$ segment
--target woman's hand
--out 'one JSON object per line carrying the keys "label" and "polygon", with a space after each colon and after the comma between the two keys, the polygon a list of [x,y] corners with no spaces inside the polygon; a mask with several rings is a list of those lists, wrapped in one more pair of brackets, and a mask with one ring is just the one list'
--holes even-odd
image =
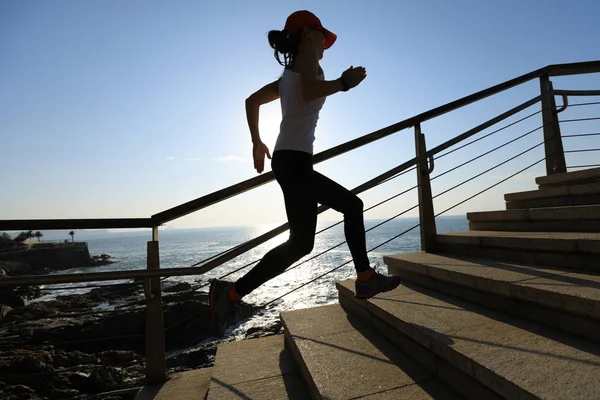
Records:
{"label": "woman's hand", "polygon": [[361,83],[366,77],[366,69],[361,66],[355,68],[352,66],[341,74],[344,80],[351,88],[355,87]]}
{"label": "woman's hand", "polygon": [[253,151],[254,167],[258,173],[262,173],[264,169],[264,165],[265,155],[271,160],[271,155],[268,148],[264,143],[260,142],[256,142],[253,146]]}

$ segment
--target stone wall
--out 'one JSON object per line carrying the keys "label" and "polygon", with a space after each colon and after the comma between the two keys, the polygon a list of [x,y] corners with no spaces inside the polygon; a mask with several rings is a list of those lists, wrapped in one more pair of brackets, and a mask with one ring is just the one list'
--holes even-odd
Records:
{"label": "stone wall", "polygon": [[[0,261],[11,261],[22,262],[28,264],[30,268],[29,273],[34,274],[89,266],[91,259],[87,244],[74,243],[72,246],[53,246],[49,247],[39,246],[34,246],[29,250],[5,253],[0,253]],[[10,273],[8,275],[17,275]]]}

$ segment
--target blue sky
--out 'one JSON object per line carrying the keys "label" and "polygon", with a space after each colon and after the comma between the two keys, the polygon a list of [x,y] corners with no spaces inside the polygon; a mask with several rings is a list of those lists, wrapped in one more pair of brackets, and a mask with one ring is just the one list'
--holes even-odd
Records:
{"label": "blue sky", "polygon": [[[439,1],[163,1],[4,1],[0,3],[0,123],[1,137],[0,156],[4,170],[0,178],[0,219],[145,217],[256,175],[251,163],[251,145],[244,109],[244,98],[282,73],[265,38],[269,29],[282,29],[287,15],[298,9],[310,9],[320,17],[325,27],[338,34],[338,40],[321,62],[327,78],[334,79],[349,66],[365,65],[369,76],[357,89],[328,98],[320,117],[314,150],[318,152],[548,64],[598,60],[597,22],[600,6],[596,1],[515,0],[502,2],[471,0]],[[261,188],[168,224],[172,227],[188,227],[284,223],[285,217],[282,196],[275,182]],[[349,189],[414,156],[413,131],[404,131],[371,145],[315,167]],[[538,82],[533,82],[424,124],[429,147],[441,143],[539,93]],[[503,208],[502,193],[534,188],[533,177],[543,174],[542,164],[518,178],[450,213],[459,214],[471,210]],[[536,159],[532,156],[521,163],[491,173],[491,178],[441,197],[435,204],[438,212]],[[515,153],[509,149],[433,184],[437,193]],[[272,149],[281,113],[276,101],[261,109],[261,136]],[[413,173],[361,196],[368,206],[415,183]],[[407,196],[368,213],[366,218],[385,218],[415,204],[415,197]],[[600,89],[598,73],[583,77],[555,79],[555,87]],[[438,163],[438,172],[506,140],[504,136]],[[540,123],[539,117],[515,128],[513,138]],[[526,139],[535,144],[541,139],[541,132]],[[596,126],[573,127],[590,133]],[[329,212],[322,218],[333,219],[339,217]],[[528,147],[518,143],[514,150]]]}

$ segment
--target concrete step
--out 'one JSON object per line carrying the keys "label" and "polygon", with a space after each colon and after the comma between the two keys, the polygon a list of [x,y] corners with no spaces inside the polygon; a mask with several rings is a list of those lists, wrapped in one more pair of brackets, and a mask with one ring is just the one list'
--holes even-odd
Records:
{"label": "concrete step", "polygon": [[600,398],[600,345],[586,340],[494,311],[466,301],[438,293],[416,286],[402,286],[395,290],[365,301],[354,298],[353,281],[338,282],[340,304],[348,311],[365,316],[372,325],[387,337],[407,337],[422,354],[418,359],[424,366],[432,360],[441,360],[495,393],[496,397],[480,397],[480,399],[496,398],[529,400],[536,399],[567,399],[571,400]]}
{"label": "concrete step", "polygon": [[347,314],[338,304],[285,312],[280,315],[285,329],[286,341],[290,346],[306,382],[311,399],[374,399],[414,400],[437,399],[452,400],[461,398],[437,380],[428,372],[409,357],[398,350],[358,318]]}
{"label": "concrete step", "polygon": [[511,231],[554,232],[600,232],[600,205],[590,205],[586,206],[556,207],[480,212],[467,213],[470,230]]}
{"label": "concrete step", "polygon": [[144,386],[136,396],[134,400],[200,400],[205,399],[210,383],[213,368],[204,368],[202,369],[194,370],[177,373],[170,376],[168,381],[164,383]]}
{"label": "concrete step", "polygon": [[600,204],[600,183],[585,184],[566,186],[554,187],[522,192],[509,193],[504,195],[506,203],[506,208],[510,210],[517,209],[526,209],[533,208],[554,207],[575,206]]}
{"label": "concrete step", "polygon": [[222,344],[218,347],[211,381],[207,398],[209,400],[227,400],[235,398],[272,400],[273,399],[290,399],[305,400],[308,396],[298,372],[298,368],[291,355],[285,348],[283,335],[273,335],[267,337],[231,342]]}
{"label": "concrete step", "polygon": [[565,186],[588,183],[600,182],[600,168],[593,168],[589,169],[544,176],[536,178],[536,182],[540,188],[550,187]]}
{"label": "concrete step", "polygon": [[404,281],[410,281],[437,291],[458,297],[530,320],[560,329],[594,341],[600,341],[600,274],[580,273],[567,270],[546,269],[527,265],[467,257],[420,252],[394,255],[383,257],[390,273],[401,275]]}
{"label": "concrete step", "polygon": [[592,232],[513,232],[491,231],[468,231],[436,235],[438,252],[501,260],[554,267],[591,271],[600,271],[600,233]]}

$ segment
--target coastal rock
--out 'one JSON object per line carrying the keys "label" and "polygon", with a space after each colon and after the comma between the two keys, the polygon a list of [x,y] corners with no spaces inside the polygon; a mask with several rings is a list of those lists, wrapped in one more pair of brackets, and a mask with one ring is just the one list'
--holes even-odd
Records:
{"label": "coastal rock", "polygon": [[6,400],[43,400],[43,397],[36,395],[35,391],[29,387],[24,385],[15,385],[4,388],[0,393],[0,398]]}
{"label": "coastal rock", "polygon": [[5,275],[3,276],[13,276],[26,275],[31,273],[31,267],[28,263],[19,261],[0,260],[0,269],[4,271]]}
{"label": "coastal rock", "polygon": [[11,310],[10,314],[7,314],[6,318],[11,321],[15,320],[30,319],[37,319],[47,317],[49,317],[58,313],[58,311],[54,309],[49,307],[44,303],[40,302],[41,303],[33,303],[26,307],[22,307],[17,309]]}
{"label": "coastal rock", "polygon": [[[21,396],[42,396],[40,398],[66,398],[77,395],[110,391],[122,387],[138,385],[143,383],[143,374],[139,356],[132,352],[119,352],[109,351],[96,354],[87,354],[79,352],[72,352],[40,350],[14,350],[0,353],[0,373],[6,382],[1,387],[0,398],[5,399],[9,395],[19,399],[24,398],[38,398]],[[137,362],[129,367],[123,367],[123,362]],[[75,367],[80,367],[82,371],[71,371]]]}
{"label": "coastal rock", "polygon": [[[0,321],[0,326],[9,328],[9,333],[18,338],[19,342],[30,344],[51,343],[57,348],[70,351],[77,350],[89,353],[96,353],[109,348],[115,350],[133,350],[143,355],[145,351],[144,340],[139,340],[145,333],[145,310],[141,307],[136,309],[126,308],[103,312],[90,312],[99,302],[110,299],[114,301],[115,297],[104,295],[102,291],[111,290],[102,288],[83,295],[60,296],[54,301],[35,303],[29,306],[11,311],[4,320]],[[192,291],[174,293],[164,298],[165,345],[168,351],[194,344],[208,337],[208,315],[207,294]],[[253,308],[246,304],[241,306],[237,316],[232,322],[245,318],[252,313]],[[130,289],[121,294],[131,295]],[[12,322],[9,326],[3,326],[5,319],[7,323]]]}
{"label": "coastal rock", "polygon": [[283,327],[281,322],[278,321],[268,326],[262,327],[253,327],[248,329],[245,336],[245,339],[249,339],[263,337],[283,333]]}
{"label": "coastal rock", "polygon": [[[0,288],[0,303],[7,305],[13,308],[26,306],[31,300],[40,296],[39,286],[18,286],[20,287],[8,288]],[[0,261],[0,280],[5,276],[13,276],[24,275],[30,273],[30,268],[27,263],[14,261]]]}
{"label": "coastal rock", "polygon": [[0,320],[5,318],[13,309],[12,307],[4,305],[5,304],[0,304]]}
{"label": "coastal rock", "polygon": [[124,284],[117,286],[110,286],[95,288],[84,296],[97,305],[101,303],[118,303],[129,302],[133,300],[141,299],[142,290],[142,286],[134,283]]}
{"label": "coastal rock", "polygon": [[23,307],[28,305],[30,301],[40,296],[40,290],[38,286],[21,286],[14,288],[8,288],[0,289],[0,303],[8,305],[14,308]]}
{"label": "coastal rock", "polygon": [[163,282],[163,289],[162,287],[163,292],[168,293],[187,291],[189,291],[192,289],[192,285],[190,283],[186,282],[179,282],[173,283],[169,282],[165,282],[164,284]]}
{"label": "coastal rock", "polygon": [[82,372],[73,372],[75,373],[67,374],[67,378],[71,387],[79,391],[85,391],[87,387],[90,374]]}
{"label": "coastal rock", "polygon": [[118,262],[118,259],[112,257],[106,254],[103,254],[99,255],[91,256],[88,265],[91,266],[99,266],[111,264]]}
{"label": "coastal rock", "polygon": [[171,358],[167,359],[167,367],[176,372],[192,369],[196,369],[210,367],[214,365],[217,347],[220,342],[216,341],[211,341],[193,350],[187,351]]}
{"label": "coastal rock", "polygon": [[119,388],[125,386],[127,378],[127,374],[120,368],[109,366],[102,366],[104,367],[97,368],[92,371],[87,381],[90,391],[97,393],[111,391]]}
{"label": "coastal rock", "polygon": [[[58,296],[55,300],[35,303],[10,311],[4,319],[0,319],[0,373],[4,385],[0,385],[0,390],[21,390],[11,388],[21,385],[35,391],[17,395],[0,392],[0,398],[11,398],[20,399],[30,395],[32,399],[66,398],[143,385],[144,373],[142,360],[145,350],[145,308],[137,306],[145,302],[140,285],[133,285],[97,287],[85,294]],[[181,350],[208,339],[208,293],[198,291],[199,285],[162,283],[165,290],[163,301],[166,351]],[[213,366],[217,347],[223,341],[211,340],[202,346],[168,359],[167,363],[170,373],[192,369]],[[229,323],[234,323],[247,318],[256,312],[256,308],[242,301]],[[246,333],[246,337],[257,337],[281,332],[281,323],[266,327],[253,329]],[[98,305],[107,304],[128,304],[125,308],[98,310]],[[18,349],[23,345],[40,345],[38,349]]]}

